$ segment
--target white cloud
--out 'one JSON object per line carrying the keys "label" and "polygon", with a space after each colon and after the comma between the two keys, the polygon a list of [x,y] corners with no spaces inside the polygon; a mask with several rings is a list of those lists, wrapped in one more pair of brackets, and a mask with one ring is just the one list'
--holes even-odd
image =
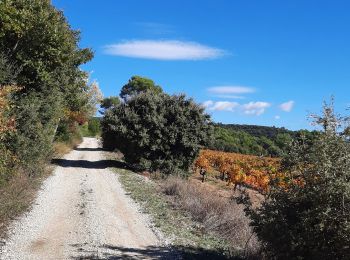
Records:
{"label": "white cloud", "polygon": [[280,118],[279,114],[278,116],[277,114],[274,118],[277,120],[281,119]]}
{"label": "white cloud", "polygon": [[250,102],[246,104],[242,105],[243,112],[246,114],[251,115],[256,115],[258,116],[264,113],[267,108],[271,106],[271,104],[267,102],[263,102],[259,101],[257,102]]}
{"label": "white cloud", "polygon": [[236,99],[245,99],[245,98],[244,96],[234,95],[214,95],[214,97],[221,98]]}
{"label": "white cloud", "polygon": [[229,111],[233,112],[237,109],[242,110],[244,114],[251,115],[256,115],[258,116],[264,113],[267,108],[271,106],[271,104],[266,102],[251,102],[246,104],[242,104],[242,105],[236,102],[224,101],[217,101],[215,102],[211,100],[209,100],[202,103],[203,108],[204,106],[207,110],[216,111]]}
{"label": "white cloud", "polygon": [[290,101],[283,103],[279,106],[282,111],[289,112],[293,109],[295,102],[293,101]]}
{"label": "white cloud", "polygon": [[208,89],[209,92],[214,94],[225,95],[233,95],[250,93],[254,93],[255,91],[255,89],[249,87],[239,86],[215,86],[217,87],[212,87]]}
{"label": "white cloud", "polygon": [[218,101],[210,107],[210,110],[219,111],[234,111],[232,110],[240,105],[236,102],[222,101]]}
{"label": "white cloud", "polygon": [[207,100],[209,101],[206,101],[201,104],[204,108],[208,108],[212,106],[214,103],[212,100]]}
{"label": "white cloud", "polygon": [[112,55],[136,58],[152,59],[161,60],[195,60],[212,59],[220,57],[224,55],[226,52],[220,49],[207,46],[194,42],[190,42],[171,40],[131,40],[115,44],[105,46],[105,53]]}
{"label": "white cloud", "polygon": [[235,102],[223,101],[219,101],[215,102],[211,100],[209,100],[204,102],[203,101],[202,106],[205,108],[209,110],[216,111],[234,111],[234,108],[239,107],[239,103]]}

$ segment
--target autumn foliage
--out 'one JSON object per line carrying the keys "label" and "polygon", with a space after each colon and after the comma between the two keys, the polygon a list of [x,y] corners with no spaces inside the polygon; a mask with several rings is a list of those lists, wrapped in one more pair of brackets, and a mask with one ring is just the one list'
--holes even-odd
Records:
{"label": "autumn foliage", "polygon": [[6,114],[9,110],[11,107],[11,105],[8,98],[10,94],[17,90],[17,87],[11,86],[4,86],[0,87],[0,139],[1,141],[3,135],[8,132],[16,130],[15,129],[15,122],[14,118],[9,118]]}
{"label": "autumn foliage", "polygon": [[195,170],[199,171],[203,177],[203,182],[206,175],[219,175],[222,180],[226,180],[228,185],[232,184],[236,187],[239,185],[244,185],[255,189],[261,192],[267,192],[268,190],[269,184],[272,180],[281,179],[282,175],[279,173],[280,163],[280,159],[266,157],[262,157],[232,153],[210,150],[202,150],[194,164]]}

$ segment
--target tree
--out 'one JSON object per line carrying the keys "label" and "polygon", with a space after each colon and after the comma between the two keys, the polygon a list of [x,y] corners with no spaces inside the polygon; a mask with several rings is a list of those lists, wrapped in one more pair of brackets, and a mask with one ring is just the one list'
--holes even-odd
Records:
{"label": "tree", "polygon": [[77,80],[82,73],[78,66],[88,61],[92,58],[92,52],[88,49],[81,49],[78,47],[79,37],[79,32],[71,29],[62,12],[55,9],[49,0],[5,0],[0,2],[0,22],[2,26],[0,28],[0,49],[7,54],[9,60],[21,66],[22,69],[17,78],[17,81],[20,86],[24,86],[26,91],[33,89],[39,90],[43,88],[50,88],[57,87],[63,90],[70,85],[74,85],[74,80]]}
{"label": "tree", "polygon": [[[46,161],[51,150],[53,139],[63,114],[76,115],[87,118],[86,114],[93,112],[93,108],[89,94],[92,87],[87,80],[87,73],[81,70],[79,66],[89,61],[93,56],[91,49],[83,49],[79,47],[80,36],[78,31],[72,30],[62,12],[58,10],[52,5],[50,0],[2,0],[0,4],[0,85],[14,83],[22,87],[10,100],[16,104],[10,112],[16,121],[16,131],[5,144],[18,158],[19,163],[26,169],[22,172],[35,175],[41,167],[41,163]],[[12,73],[3,73],[10,70]]]}
{"label": "tree", "polygon": [[23,88],[19,95],[26,94],[33,92],[45,99],[49,96],[56,96],[51,99],[51,105],[60,111],[56,111],[43,109],[40,117],[45,125],[52,127],[56,124],[64,106],[70,110],[76,111],[78,109],[71,109],[80,104],[79,99],[87,87],[86,74],[78,67],[91,59],[93,55],[90,49],[81,49],[78,45],[80,37],[79,32],[71,29],[62,12],[55,9],[49,0],[34,0],[30,1],[22,0],[6,0],[0,2],[0,46],[1,53],[5,53],[10,64],[14,64],[21,68],[15,79],[16,83]]}
{"label": "tree", "polygon": [[252,220],[252,225],[265,251],[271,259],[348,259],[350,251],[350,146],[348,141],[338,133],[338,128],[344,121],[334,114],[333,103],[330,105],[325,104],[323,108],[323,115],[315,117],[317,123],[323,127],[324,131],[318,135],[316,139],[311,142],[302,137],[294,143],[283,161],[283,168],[285,185],[281,186],[278,182],[271,184],[271,192],[259,209],[255,210],[250,207],[246,209]]}
{"label": "tree", "polygon": [[103,109],[99,111],[102,114],[104,114],[106,110],[110,109],[111,108],[115,107],[120,104],[120,100],[119,97],[115,96],[112,96],[102,99],[100,107]]}
{"label": "tree", "polygon": [[123,86],[120,93],[120,97],[125,101],[129,98],[130,98],[141,93],[146,91],[150,91],[156,94],[160,93],[162,92],[162,88],[160,86],[156,85],[155,84],[153,80],[143,77],[137,76],[133,76],[126,85]]}
{"label": "tree", "polygon": [[104,147],[111,149],[119,149],[124,155],[126,162],[139,168],[153,171],[160,170],[166,174],[174,174],[187,171],[195,158],[198,154],[201,147],[207,143],[211,135],[210,117],[204,113],[204,109],[191,99],[187,99],[184,95],[178,95],[170,96],[164,93],[155,94],[151,91],[146,91],[130,99],[127,103],[123,103],[107,111],[102,121],[102,135]]}

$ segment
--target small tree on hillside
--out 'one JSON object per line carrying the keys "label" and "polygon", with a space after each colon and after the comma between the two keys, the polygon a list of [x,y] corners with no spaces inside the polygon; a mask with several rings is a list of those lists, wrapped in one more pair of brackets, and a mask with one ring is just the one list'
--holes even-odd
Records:
{"label": "small tree on hillside", "polygon": [[252,219],[252,225],[261,242],[266,253],[273,259],[348,259],[350,254],[350,147],[348,141],[339,132],[339,127],[343,120],[334,114],[333,105],[324,104],[323,115],[315,117],[315,122],[321,125],[324,131],[311,143],[301,138],[293,144],[289,153],[283,161],[283,167],[286,177],[284,181],[288,185],[282,186],[278,183],[271,183],[271,194],[257,211],[248,206],[248,213]]}
{"label": "small tree on hillside", "polygon": [[211,133],[210,117],[204,113],[204,109],[191,99],[187,99],[184,95],[172,96],[162,93],[156,95],[151,91],[146,91],[134,97],[127,102],[122,104],[107,111],[102,122],[102,135],[104,147],[112,149],[118,148],[124,155],[126,162],[137,166],[141,169],[145,169],[153,171],[160,170],[167,174],[176,173],[180,171],[187,171],[195,158],[198,154],[201,146],[207,143]]}

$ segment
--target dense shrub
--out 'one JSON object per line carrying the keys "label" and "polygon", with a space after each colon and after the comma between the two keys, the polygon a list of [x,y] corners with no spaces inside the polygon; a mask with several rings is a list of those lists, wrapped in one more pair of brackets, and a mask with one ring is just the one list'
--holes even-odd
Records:
{"label": "dense shrub", "polygon": [[281,187],[278,183],[272,184],[270,195],[258,210],[254,210],[249,206],[248,212],[252,218],[252,225],[269,258],[278,259],[348,259],[350,254],[350,144],[338,131],[339,119],[334,115],[333,106],[325,105],[322,117],[316,117],[316,122],[324,127],[324,131],[318,135],[318,139],[310,142],[301,137],[292,147],[283,162],[287,185]]}
{"label": "dense shrub", "polygon": [[198,105],[191,99],[187,99],[184,95],[172,96],[162,93],[156,94],[151,91],[146,91],[135,96],[128,101],[107,111],[102,122],[102,135],[104,147],[112,149],[118,148],[124,155],[127,162],[137,166],[141,169],[147,169],[153,171],[160,170],[168,174],[188,170],[194,159],[198,155],[200,147],[207,143],[211,133],[210,118],[204,113],[204,109]]}
{"label": "dense shrub", "polygon": [[75,134],[75,132],[64,131],[61,124],[69,122],[69,127],[74,126],[75,122],[87,118],[94,112],[99,90],[97,84],[89,84],[87,80],[88,74],[80,69],[80,65],[85,63],[91,59],[93,55],[90,49],[83,49],[79,47],[80,36],[78,31],[72,30],[64,16],[62,11],[57,10],[49,0],[8,0],[0,2],[0,86],[17,84],[22,88],[11,96],[11,102],[15,104],[8,115],[15,120],[16,131],[6,138],[0,141],[0,146],[4,147],[16,157],[16,166],[23,169],[20,171],[30,176],[37,175],[43,169],[42,165],[49,159],[56,133],[58,138],[70,140],[69,134]]}
{"label": "dense shrub", "polygon": [[[26,174],[32,176],[40,174],[43,169],[43,164],[46,163],[52,151],[52,141],[54,133],[54,122],[49,117],[44,120],[43,118],[44,112],[42,110],[44,104],[41,96],[33,93],[29,95],[23,96],[18,100],[16,101],[17,107],[11,110],[16,119],[16,133],[8,140],[7,145],[12,152],[18,157],[18,165],[25,170]],[[45,113],[50,113],[48,110]]]}
{"label": "dense shrub", "polygon": [[89,118],[88,125],[88,129],[91,135],[94,136],[95,136],[100,133],[100,120],[97,118],[91,118],[90,120]]}
{"label": "dense shrub", "polygon": [[9,117],[9,110],[11,109],[12,105],[10,101],[10,95],[14,93],[18,88],[11,86],[0,86],[0,187],[7,182],[10,177],[12,173],[15,162],[15,157],[11,151],[6,147],[5,142],[11,134],[15,133],[15,122],[13,118]]}

